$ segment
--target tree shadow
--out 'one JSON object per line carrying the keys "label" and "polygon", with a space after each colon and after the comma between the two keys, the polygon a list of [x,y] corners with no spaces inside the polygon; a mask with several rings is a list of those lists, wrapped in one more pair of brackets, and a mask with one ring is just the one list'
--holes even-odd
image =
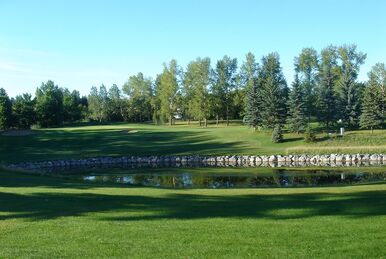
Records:
{"label": "tree shadow", "polygon": [[129,221],[167,219],[194,219],[217,218],[262,218],[282,220],[308,218],[319,216],[336,216],[353,217],[386,216],[386,191],[362,191],[364,192],[341,193],[337,194],[329,193],[270,194],[232,195],[205,195],[177,193],[171,193],[160,196],[130,195],[116,195],[89,193],[44,193],[22,194],[0,192],[0,220],[13,219],[17,218],[35,221],[64,217],[85,216],[91,213],[104,213],[97,216],[100,220],[117,221]]}
{"label": "tree shadow", "polygon": [[305,139],[302,137],[293,137],[289,138],[284,138],[282,141],[282,143],[294,142],[299,141]]}

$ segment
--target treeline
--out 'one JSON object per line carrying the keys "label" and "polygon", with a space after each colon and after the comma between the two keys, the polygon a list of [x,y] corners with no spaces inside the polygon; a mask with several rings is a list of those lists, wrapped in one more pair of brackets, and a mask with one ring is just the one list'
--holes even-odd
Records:
{"label": "treeline", "polygon": [[157,123],[168,123],[172,125],[178,118],[189,123],[191,119],[200,121],[200,125],[207,125],[207,119],[226,120],[228,125],[230,119],[243,119],[244,123],[253,128],[274,129],[279,132],[285,124],[290,132],[305,132],[310,122],[318,122],[329,129],[339,124],[351,128],[359,127],[368,129],[381,128],[384,122],[386,98],[385,93],[386,72],[384,63],[375,64],[369,74],[368,82],[358,82],[357,78],[361,65],[365,62],[366,54],[358,51],[355,45],[338,46],[328,46],[319,53],[311,48],[305,48],[294,60],[295,72],[293,84],[289,87],[283,74],[278,53],[272,53],[262,57],[260,63],[252,53],[248,53],[240,66],[237,59],[225,56],[212,66],[210,58],[198,58],[187,65],[183,70],[175,59],[164,65],[163,70],[154,80],[140,73],[129,77],[128,81],[120,88],[115,84],[109,88],[103,85],[99,87],[92,87],[89,96],[80,96],[79,92],[58,87],[51,81],[42,84],[36,91],[34,99],[29,93],[10,99],[4,89],[0,89],[0,129],[17,128],[27,128],[35,124],[44,127],[58,126],[66,122],[89,120],[101,122],[117,122],[121,121],[134,122],[153,121]]}

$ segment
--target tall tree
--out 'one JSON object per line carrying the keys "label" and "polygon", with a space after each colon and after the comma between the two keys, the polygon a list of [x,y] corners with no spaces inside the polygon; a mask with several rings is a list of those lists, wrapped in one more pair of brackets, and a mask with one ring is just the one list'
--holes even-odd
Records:
{"label": "tall tree", "polygon": [[152,110],[152,100],[153,94],[152,81],[150,78],[146,78],[141,72],[136,75],[130,76],[127,82],[123,86],[122,90],[128,97],[128,105],[130,117],[134,118],[136,121],[151,120]]}
{"label": "tall tree", "polygon": [[50,80],[46,83],[42,83],[40,87],[36,91],[36,110],[37,120],[38,124],[44,127],[49,127],[56,126],[60,125],[63,121],[63,93],[61,89]]}
{"label": "tall tree", "polygon": [[261,125],[261,103],[259,89],[257,83],[255,83],[252,87],[248,88],[246,95],[246,100],[244,121],[249,127],[253,127],[255,130],[257,126]]}
{"label": "tall tree", "polygon": [[225,55],[222,59],[217,61],[216,67],[214,73],[214,83],[212,89],[212,93],[214,97],[214,103],[215,111],[216,115],[226,119],[228,127],[229,123],[229,118],[231,102],[232,102],[231,95],[236,85],[237,71],[237,59],[232,59]]}
{"label": "tall tree", "polygon": [[257,82],[258,84],[258,73],[259,67],[254,55],[250,52],[246,55],[246,59],[241,67],[240,71],[240,75],[241,83],[244,87],[245,92],[244,111],[244,122],[251,127],[256,128],[259,123],[259,117],[260,107],[258,87]]}
{"label": "tall tree", "polygon": [[108,93],[106,87],[102,84],[99,89],[99,92],[97,87],[93,86],[88,97],[88,105],[89,115],[90,119],[95,120],[99,122],[107,121],[109,117],[109,113],[108,108],[109,100]]}
{"label": "tall tree", "polygon": [[74,90],[71,92],[66,88],[62,90],[63,92],[63,103],[64,117],[64,121],[71,122],[78,121],[82,118],[83,106],[81,102],[82,102],[79,91]]}
{"label": "tall tree", "polygon": [[262,126],[269,129],[273,129],[276,125],[283,124],[285,120],[286,116],[286,101],[288,93],[288,88],[280,65],[279,56],[277,53],[272,53],[262,58],[262,66],[259,75],[259,86],[261,90],[261,116]]}
{"label": "tall tree", "polygon": [[295,70],[299,75],[299,81],[301,85],[304,89],[305,112],[309,122],[310,122],[311,116],[315,114],[315,105],[316,96],[315,92],[316,82],[316,77],[318,65],[318,56],[316,51],[312,48],[304,48],[298,57],[295,58]]}
{"label": "tall tree", "polygon": [[325,125],[328,129],[337,119],[337,98],[335,92],[334,93],[335,86],[339,77],[339,69],[337,63],[337,49],[333,46],[329,46],[321,51],[321,56],[317,79],[318,79],[317,95],[317,99],[316,106],[318,111],[317,113],[318,121]]}
{"label": "tall tree", "polygon": [[5,90],[6,89],[0,88],[0,130],[4,130],[9,128],[11,124],[12,114],[12,106],[11,101]]}
{"label": "tall tree", "polygon": [[381,108],[381,112],[383,119],[386,115],[386,73],[385,64],[383,63],[376,63],[372,68],[368,75],[369,77],[369,84],[374,86],[379,89],[379,95]]}
{"label": "tall tree", "polygon": [[25,129],[29,129],[35,122],[36,115],[34,110],[35,102],[32,98],[31,94],[26,93],[21,95],[17,95],[13,103],[12,108],[12,109],[15,125],[18,128]]}
{"label": "tall tree", "polygon": [[108,105],[109,115],[109,120],[117,122],[118,121],[123,121],[124,114],[123,109],[123,101],[120,90],[116,84],[113,84],[110,88],[108,92],[108,98],[109,102]]}
{"label": "tall tree", "polygon": [[360,110],[360,85],[356,82],[360,67],[364,62],[366,58],[366,54],[357,51],[356,45],[345,45],[338,48],[338,56],[341,62],[341,74],[338,83],[339,100],[340,110],[340,118],[346,127],[355,127],[358,125]]}
{"label": "tall tree", "polygon": [[92,87],[88,96],[88,105],[89,117],[91,120],[95,120],[101,122],[102,119],[100,113],[101,115],[101,110],[100,108],[98,91],[97,87],[93,86]]}
{"label": "tall tree", "polygon": [[305,88],[301,87],[298,75],[296,73],[295,78],[293,84],[289,94],[288,105],[289,110],[288,111],[288,116],[287,121],[289,129],[292,132],[301,133],[299,132],[304,132],[307,127],[306,105],[304,96],[306,96],[304,92]]}
{"label": "tall tree", "polygon": [[181,71],[177,64],[177,60],[171,60],[167,66],[165,63],[163,72],[160,76],[159,81],[158,97],[160,101],[160,114],[164,119],[167,118],[169,122],[169,126],[173,124],[173,119],[175,115],[178,110],[178,95],[180,90],[179,83],[179,78],[181,74]]}
{"label": "tall tree", "polygon": [[360,118],[360,127],[366,129],[371,129],[372,134],[374,128],[380,128],[383,123],[382,108],[381,97],[380,99],[381,93],[380,88],[370,82],[370,84],[365,88],[362,107],[362,112]]}
{"label": "tall tree", "polygon": [[199,58],[194,61],[190,62],[187,67],[184,78],[184,88],[188,95],[188,99],[187,99],[189,111],[189,115],[196,119],[205,121],[205,126],[207,126],[207,119],[210,115],[210,111],[209,86],[211,82],[211,75],[210,58],[205,58],[203,59]]}

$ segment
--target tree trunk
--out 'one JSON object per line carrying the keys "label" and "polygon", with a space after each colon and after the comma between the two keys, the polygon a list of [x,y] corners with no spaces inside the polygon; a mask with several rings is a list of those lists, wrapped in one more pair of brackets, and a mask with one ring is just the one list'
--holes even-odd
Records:
{"label": "tree trunk", "polygon": [[201,119],[199,119],[199,127],[201,127]]}
{"label": "tree trunk", "polygon": [[172,126],[172,116],[170,114],[169,119],[169,126]]}
{"label": "tree trunk", "polygon": [[217,113],[216,118],[216,126],[220,125],[219,124],[219,117]]}
{"label": "tree trunk", "polygon": [[205,117],[204,122],[206,128],[207,126],[207,119]]}
{"label": "tree trunk", "polygon": [[373,127],[371,127],[371,134],[373,134]]}

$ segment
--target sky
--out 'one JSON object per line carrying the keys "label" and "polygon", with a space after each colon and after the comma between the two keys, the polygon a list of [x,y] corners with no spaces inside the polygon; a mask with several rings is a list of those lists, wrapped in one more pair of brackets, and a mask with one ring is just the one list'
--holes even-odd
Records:
{"label": "sky", "polygon": [[24,0],[0,0],[0,88],[4,88],[10,96],[28,92],[33,94],[43,81],[52,80],[61,87],[78,90],[83,95],[87,95],[93,86],[116,84],[121,87],[130,76],[142,71],[145,75],[153,78],[162,71],[163,63],[175,58],[183,68],[191,61],[199,57],[211,57],[213,67],[216,61],[226,55],[237,58],[240,66],[248,52],[252,52],[259,61],[262,56],[272,52],[279,52],[285,78],[291,83],[294,75],[293,66],[294,57],[298,55],[303,47],[312,47],[319,51],[328,45],[357,44],[358,50],[367,53],[366,63],[360,68],[359,81],[367,80],[367,73],[376,62],[386,62],[386,1],[382,0],[201,0],[145,0],[139,1],[121,0],[58,0],[54,1]]}

